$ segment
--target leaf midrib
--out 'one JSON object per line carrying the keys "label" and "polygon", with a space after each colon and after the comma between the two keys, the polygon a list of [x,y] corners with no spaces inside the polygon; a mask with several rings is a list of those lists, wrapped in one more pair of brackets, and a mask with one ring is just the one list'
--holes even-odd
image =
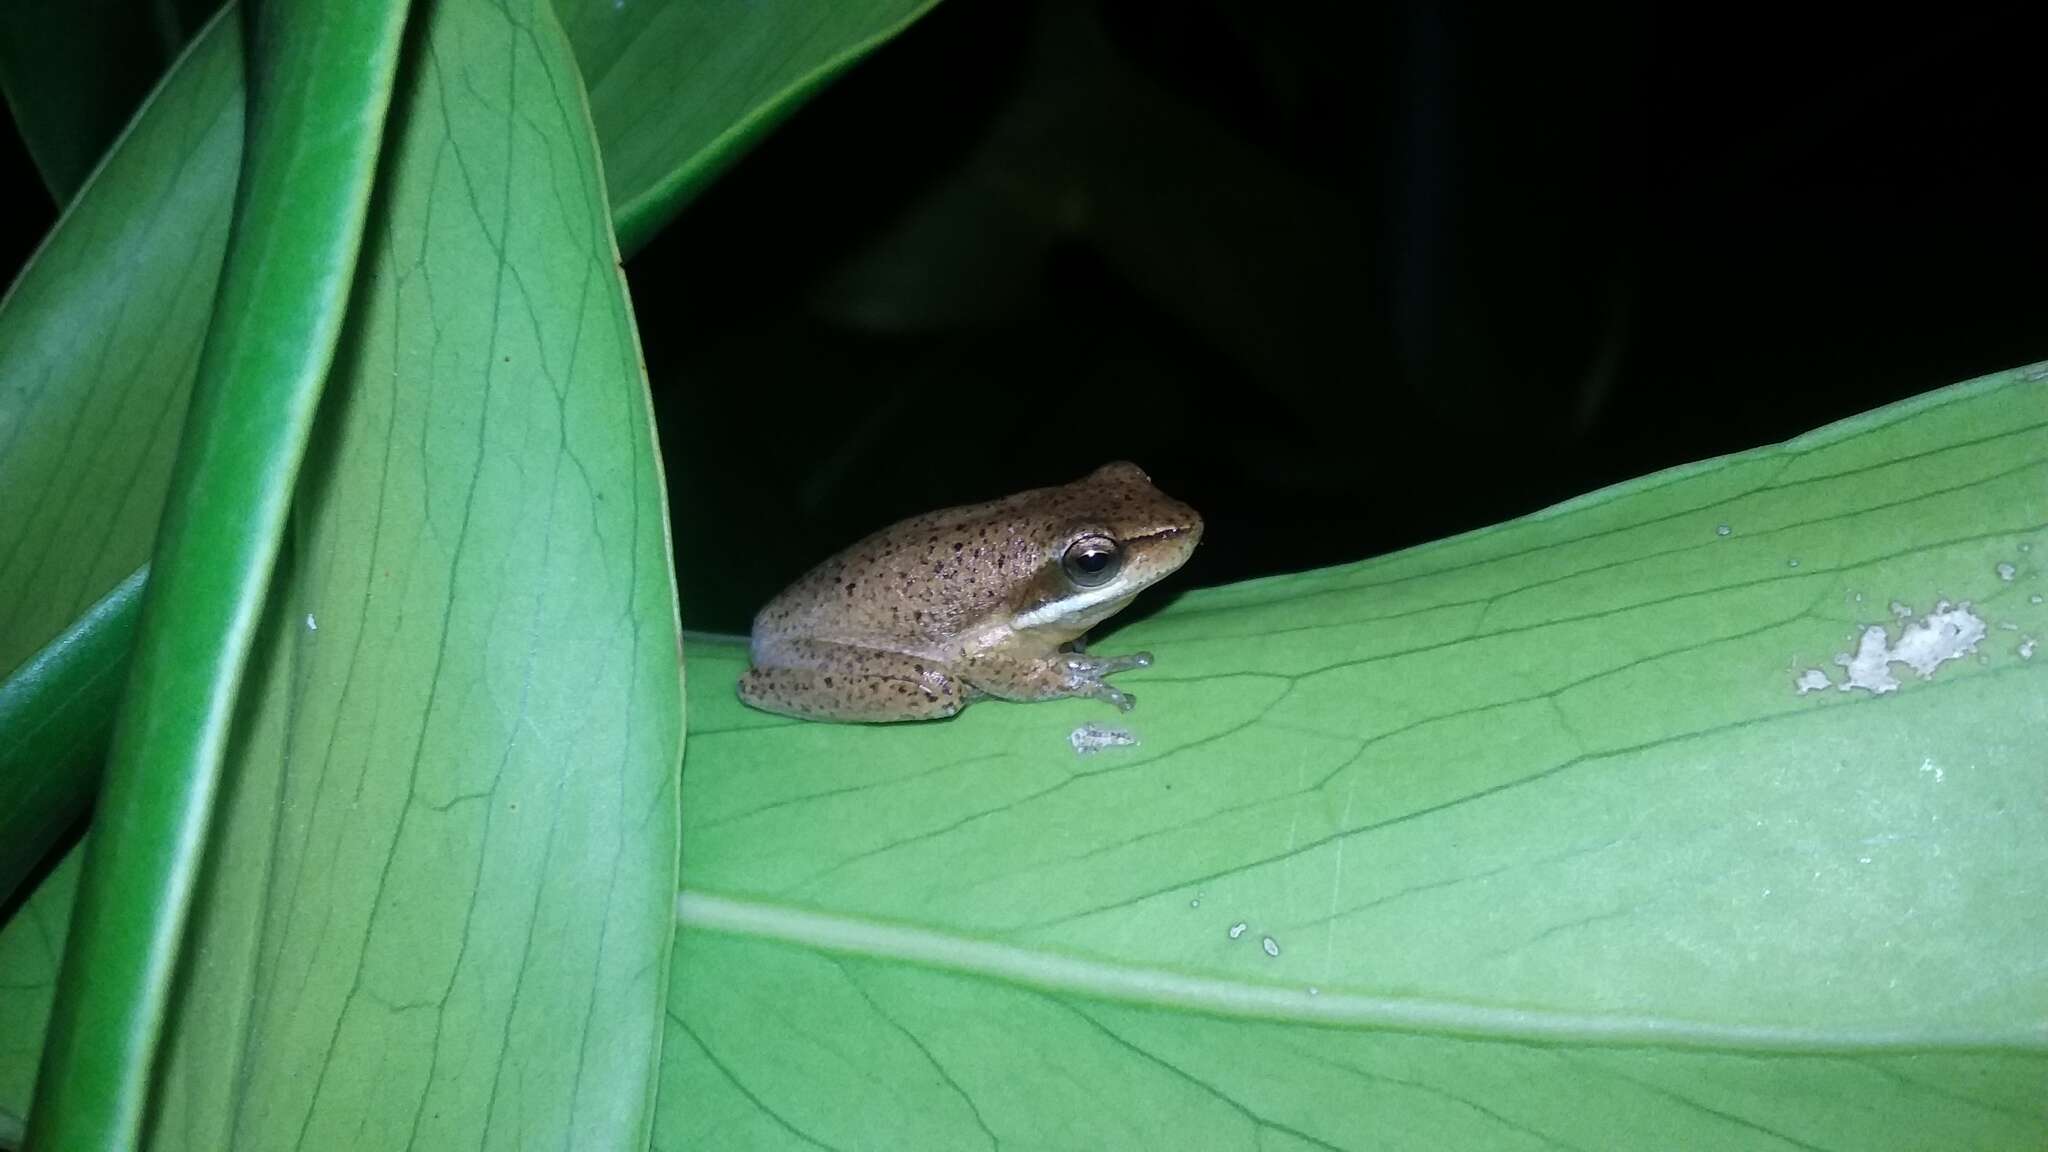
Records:
{"label": "leaf midrib", "polygon": [[1001,981],[1048,992],[1178,1009],[1207,1015],[1350,1029],[1370,1029],[1540,1045],[1630,1047],[1751,1054],[1826,1055],[1985,1052],[2012,1055],[2048,1055],[2048,1023],[2002,1028],[1812,1028],[1713,1022],[1644,1015],[1562,1012],[1443,999],[1378,996],[1331,988],[1311,994],[1301,985],[1270,985],[1107,961],[863,917],[851,917],[684,887],[677,895],[678,927],[788,944],[830,954],[898,962]]}

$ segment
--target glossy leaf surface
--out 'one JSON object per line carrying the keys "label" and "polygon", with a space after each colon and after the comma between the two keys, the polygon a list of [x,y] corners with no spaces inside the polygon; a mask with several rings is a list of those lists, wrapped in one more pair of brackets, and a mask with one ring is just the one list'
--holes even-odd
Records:
{"label": "glossy leaf surface", "polygon": [[95,815],[31,1119],[30,1148],[131,1147],[140,1133],[237,697],[312,421],[346,309],[407,7],[392,3],[284,4],[265,8],[253,28],[248,139],[231,243],[155,547],[130,673]]}
{"label": "glossy leaf surface", "polygon": [[242,41],[239,19],[215,21],[152,98],[99,174],[71,207],[0,306],[0,490],[11,495],[0,515],[0,665],[12,669],[66,629],[85,609],[146,563],[150,553],[219,276],[240,162],[243,130]]}
{"label": "glossy leaf surface", "polygon": [[[9,790],[81,802],[97,787],[99,763],[122,683],[138,597],[113,592],[138,578],[150,552],[224,252],[243,142],[242,41],[239,19],[217,19],[155,93],[0,306],[0,490],[28,494],[0,512],[0,659],[11,671],[1,695],[52,702],[52,712],[10,713],[6,743],[29,754],[0,761]],[[0,1112],[20,1121],[26,1118],[81,852],[75,850],[0,927]],[[24,867],[54,844],[83,811],[29,806],[1,811],[10,867]],[[73,720],[92,726],[73,733],[91,745],[68,747],[48,762],[33,750],[40,735]],[[54,645],[95,660],[65,662],[59,682],[27,676]],[[117,638],[113,651],[90,634],[108,625]],[[87,612],[105,595],[115,612]],[[25,872],[5,876],[10,889]]]}
{"label": "glossy leaf surface", "polygon": [[[0,517],[0,665],[12,669],[79,620],[86,607],[134,573],[148,556],[219,267],[241,147],[240,10],[231,3],[201,35],[156,95],[0,311],[0,489],[40,494]],[[645,240],[701,186],[819,88],[928,9],[933,0],[806,6],[774,10],[689,4],[649,6],[566,0],[561,6],[585,72],[599,79],[596,118],[628,249]],[[49,825],[0,827],[18,842],[48,843]]]}
{"label": "glossy leaf surface", "polygon": [[[1093,704],[975,705],[949,722],[875,729],[802,724],[743,710],[731,696],[738,646],[695,646],[681,929],[659,1145],[1381,1147],[2006,1148],[2048,1139],[2048,915],[2035,895],[2048,858],[2048,553],[2048,372],[2036,367],[1956,387],[1771,448],[1642,479],[1517,522],[1360,564],[1193,593],[1094,648],[1155,651],[1158,666],[1124,680],[1143,702],[1122,721]],[[1066,735],[1084,721],[1127,725],[1142,743],[1077,758]]]}
{"label": "glossy leaf surface", "polygon": [[0,810],[27,833],[0,840],[0,907],[11,901],[18,878],[31,874],[81,811],[89,808],[103,750],[108,717],[118,709],[146,573],[143,569],[115,589],[70,629],[0,682]]}
{"label": "glossy leaf surface", "polygon": [[[20,571],[0,570],[24,582],[10,603],[18,613],[36,613],[14,632],[14,661],[33,654],[146,557],[211,293],[211,270],[217,270],[239,152],[239,19],[232,8],[200,40],[150,104],[126,141],[0,316],[44,335],[67,332],[95,342],[98,356],[80,356],[74,347],[19,340],[0,343],[0,357],[31,347],[46,347],[46,361],[5,375],[9,381],[58,378],[65,386],[0,397],[0,404],[16,403],[22,444],[35,447],[27,477],[42,489],[66,496],[59,505],[39,504],[29,519],[0,518],[0,529],[23,533],[11,546]],[[61,321],[23,311],[28,285],[44,284],[49,308],[80,308],[79,283],[99,286],[84,302],[145,329],[138,338],[101,339],[122,329],[97,314]],[[87,227],[94,205],[110,220],[159,220],[161,230],[181,239],[201,220],[214,229],[180,248],[158,241],[155,234]],[[99,425],[123,413],[128,428],[136,410],[161,413],[156,422],[117,439]],[[176,200],[142,213],[135,204],[150,203],[167,173],[182,177]],[[47,449],[79,439],[72,426],[82,428],[96,452],[51,456]],[[651,42],[630,37],[606,41],[615,50],[648,51]],[[59,263],[52,255],[82,251],[105,266],[74,268],[75,255]],[[212,151],[181,157],[198,127]],[[839,25],[842,34],[871,38],[877,25]],[[97,486],[125,475],[129,478],[110,500]],[[30,410],[27,403],[62,394],[63,403]],[[64,507],[89,530],[50,517]],[[714,127],[709,135],[727,147],[735,137]],[[183,360],[167,355],[168,346],[186,348]],[[122,406],[112,414],[100,411],[118,397]],[[54,836],[59,828],[39,825],[36,834]],[[111,390],[108,380],[129,381],[122,391]],[[111,529],[95,518],[122,517]],[[16,465],[0,450],[0,469]],[[813,40],[821,59],[835,55]],[[126,467],[107,469],[101,457]],[[743,116],[753,103],[734,104]]]}
{"label": "glossy leaf surface", "polygon": [[300,495],[236,736],[237,747],[160,1100],[161,1147],[641,1147],[649,1115],[672,921],[681,700],[663,498],[631,316],[610,239],[601,180],[567,45],[544,6],[448,0],[420,11],[347,332]]}

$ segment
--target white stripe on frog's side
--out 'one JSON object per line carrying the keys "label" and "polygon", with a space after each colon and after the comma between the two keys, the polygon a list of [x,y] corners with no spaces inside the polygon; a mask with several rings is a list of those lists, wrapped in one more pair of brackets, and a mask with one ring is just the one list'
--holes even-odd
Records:
{"label": "white stripe on frog's side", "polygon": [[1038,627],[1070,619],[1093,607],[1135,595],[1128,577],[1120,577],[1098,588],[1084,590],[1038,607],[1015,618],[1011,623],[1012,628],[1020,630]]}

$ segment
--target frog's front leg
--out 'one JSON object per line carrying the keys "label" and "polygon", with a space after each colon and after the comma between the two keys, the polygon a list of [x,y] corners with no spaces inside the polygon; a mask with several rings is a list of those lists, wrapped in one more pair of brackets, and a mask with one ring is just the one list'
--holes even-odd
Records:
{"label": "frog's front leg", "polygon": [[977,689],[995,697],[1012,700],[1032,701],[1074,696],[1102,699],[1123,711],[1131,711],[1136,698],[1108,683],[1107,676],[1134,668],[1150,666],[1154,659],[1148,651],[1115,657],[1092,657],[1076,652],[1058,652],[1048,658],[1024,660],[997,656],[982,657],[964,667],[961,674]]}
{"label": "frog's front leg", "polygon": [[935,663],[920,657],[817,640],[783,640],[755,649],[753,664],[739,680],[738,693],[743,703],[769,712],[815,720],[870,723],[936,719],[954,715],[969,702],[973,690]]}

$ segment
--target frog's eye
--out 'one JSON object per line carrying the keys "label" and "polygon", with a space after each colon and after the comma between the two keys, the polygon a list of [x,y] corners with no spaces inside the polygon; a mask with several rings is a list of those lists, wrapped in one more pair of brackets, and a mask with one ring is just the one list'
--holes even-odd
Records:
{"label": "frog's eye", "polygon": [[1121,564],[1121,554],[1116,541],[1107,537],[1090,535],[1080,538],[1069,545],[1062,558],[1063,571],[1076,586],[1091,588],[1106,584],[1116,576]]}

